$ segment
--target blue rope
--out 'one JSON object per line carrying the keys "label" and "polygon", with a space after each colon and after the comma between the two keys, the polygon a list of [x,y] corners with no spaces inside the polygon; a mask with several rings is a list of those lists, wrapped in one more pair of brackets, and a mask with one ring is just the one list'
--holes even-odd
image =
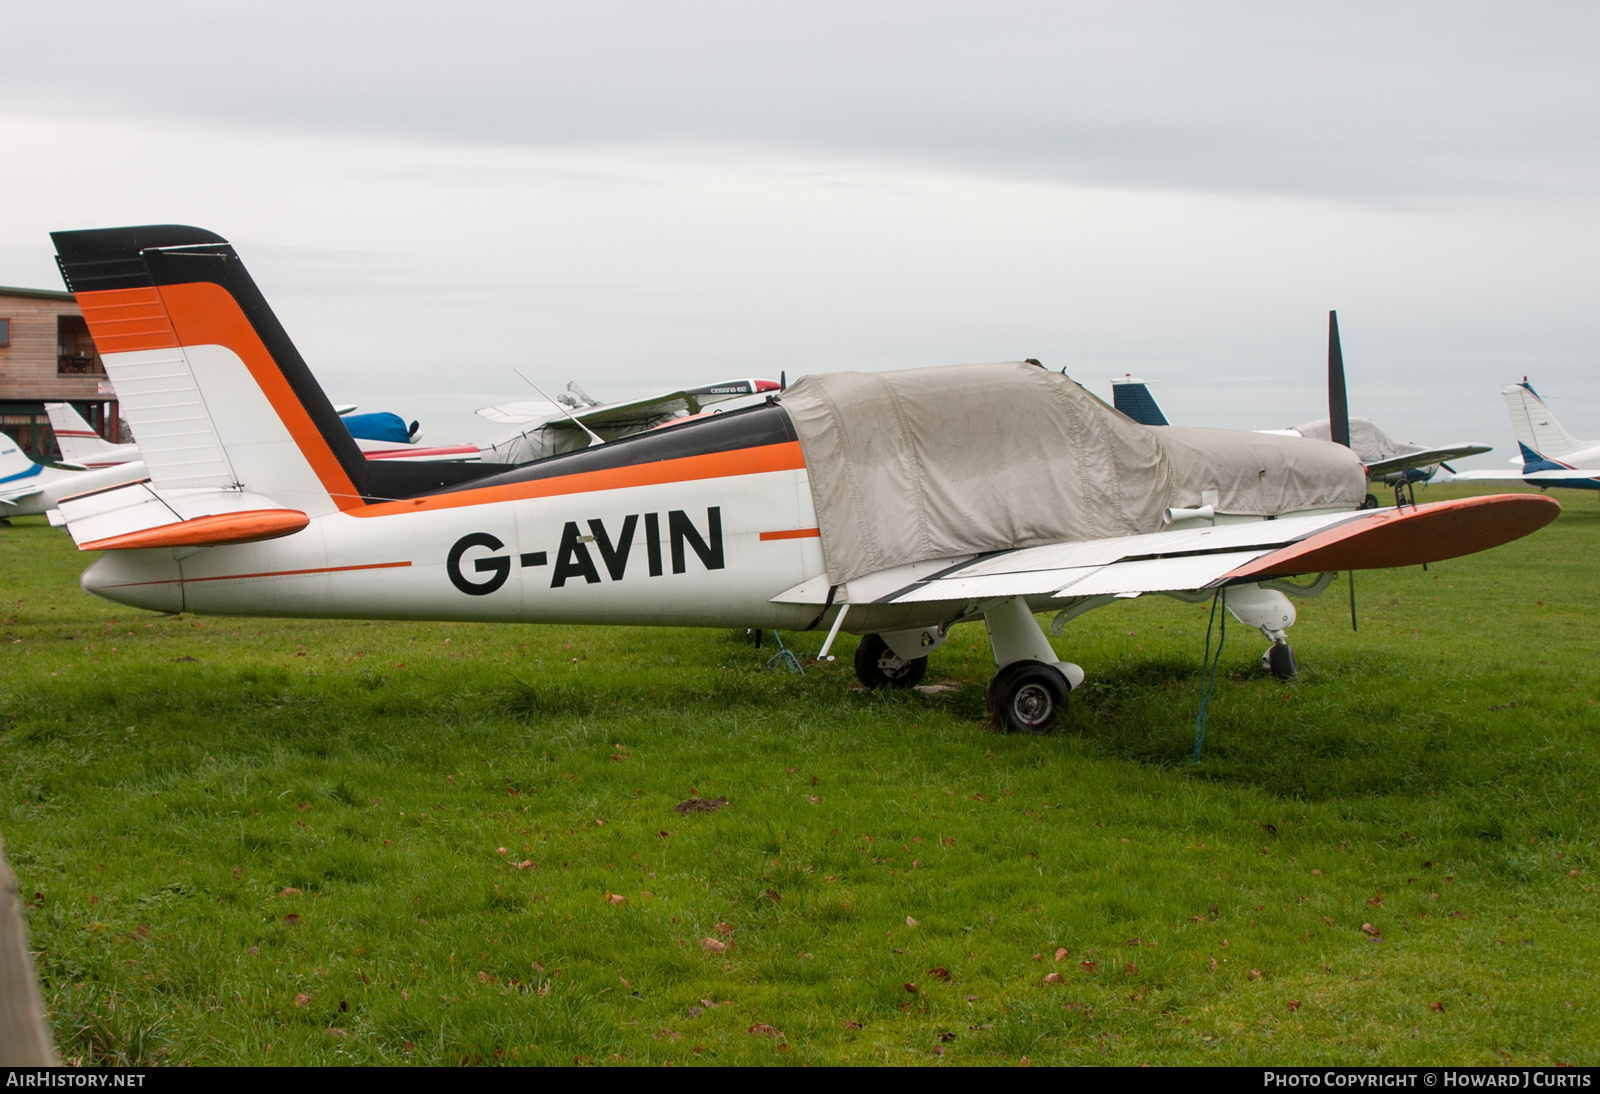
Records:
{"label": "blue rope", "polygon": [[[1203,687],[1200,706],[1195,725],[1194,764],[1200,765],[1205,732],[1208,706],[1213,693],[1216,675],[1226,637],[1226,623],[1225,590],[1220,588],[1214,596],[1206,637],[1206,648],[1202,666]],[[1214,659],[1211,650],[1211,634],[1217,618],[1219,601],[1222,606],[1220,631]],[[1209,679],[1206,671],[1209,664]]]}
{"label": "blue rope", "polygon": [[784,646],[779,632],[775,629],[771,632],[778,645],[780,651],[767,661],[766,668],[770,671],[775,671],[780,664],[787,666],[792,674],[803,674],[803,669],[794,654]]}

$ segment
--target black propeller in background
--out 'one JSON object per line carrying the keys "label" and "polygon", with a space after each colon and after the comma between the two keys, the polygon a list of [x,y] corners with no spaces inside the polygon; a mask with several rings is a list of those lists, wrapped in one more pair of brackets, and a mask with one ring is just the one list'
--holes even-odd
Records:
{"label": "black propeller in background", "polygon": [[1345,378],[1336,312],[1330,310],[1329,317],[1328,371],[1328,386],[1331,441],[1350,448],[1350,430]]}

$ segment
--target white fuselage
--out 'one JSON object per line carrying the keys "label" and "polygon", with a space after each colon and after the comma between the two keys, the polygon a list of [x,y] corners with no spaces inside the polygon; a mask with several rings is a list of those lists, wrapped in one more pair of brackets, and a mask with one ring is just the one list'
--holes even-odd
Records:
{"label": "white fuselage", "polygon": [[[84,589],[120,603],[162,611],[286,616],[802,628],[816,619],[817,605],[773,604],[770,598],[824,573],[824,565],[807,476],[803,468],[467,504],[467,493],[390,503],[315,518],[300,532],[281,539],[231,546],[107,552],[82,575]],[[486,537],[457,550],[452,580],[451,550],[472,535]],[[633,516],[625,556],[621,535]],[[685,519],[700,542],[684,532]]]}

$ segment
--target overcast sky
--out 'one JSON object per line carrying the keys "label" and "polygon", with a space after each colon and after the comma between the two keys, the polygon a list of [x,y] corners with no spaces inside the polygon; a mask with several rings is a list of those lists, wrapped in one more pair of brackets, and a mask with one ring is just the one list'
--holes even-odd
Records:
{"label": "overcast sky", "polygon": [[1496,467],[1514,450],[1498,386],[1528,373],[1574,433],[1600,437],[1596,291],[1600,286],[1600,8],[1588,5],[850,3],[308,4],[4,4],[10,49],[0,72],[0,284],[56,286],[48,230],[157,222],[197,223],[231,239],[331,395],[421,418],[431,441],[485,434],[471,408],[528,394],[510,368],[613,396],[736,376],[897,367],[1036,356],[1102,393],[1125,371],[1164,381],[1156,396],[1185,424],[1276,427],[1324,415],[1326,310],[1339,308],[1355,411],[1415,441],[1486,440],[1502,450],[1473,462]]}

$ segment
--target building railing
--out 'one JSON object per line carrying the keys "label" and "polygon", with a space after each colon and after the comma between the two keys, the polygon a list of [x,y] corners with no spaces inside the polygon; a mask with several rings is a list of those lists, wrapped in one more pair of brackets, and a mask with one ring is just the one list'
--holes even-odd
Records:
{"label": "building railing", "polygon": [[96,357],[85,355],[60,355],[58,359],[58,375],[104,375],[104,368]]}

